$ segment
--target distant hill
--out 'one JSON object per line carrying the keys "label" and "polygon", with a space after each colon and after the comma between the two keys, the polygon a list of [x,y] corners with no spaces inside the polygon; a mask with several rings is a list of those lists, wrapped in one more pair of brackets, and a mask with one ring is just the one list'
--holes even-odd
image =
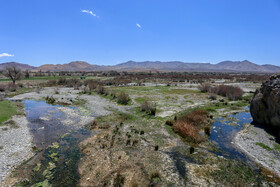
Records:
{"label": "distant hill", "polygon": [[217,64],[205,63],[186,63],[178,61],[165,62],[153,61],[148,61],[140,62],[130,61],[113,66],[111,66],[111,69],[118,70],[134,71],[145,70],[172,71],[186,71],[209,72],[265,72],[269,73],[280,72],[280,67],[272,65],[258,65],[253,63],[246,60],[242,61],[224,61]]}
{"label": "distant hill", "polygon": [[38,71],[40,70],[43,71],[87,71],[94,70],[94,69],[99,66],[89,64],[89,63],[82,61],[74,61],[67,64],[59,64],[55,65],[51,64],[46,64],[41,66],[35,69]]}
{"label": "distant hill", "polygon": [[4,63],[0,64],[0,70],[2,70],[6,67],[13,66],[15,66],[23,70],[32,70],[36,69],[36,67],[28,65],[29,64],[25,64],[14,62],[6,62],[8,63]]}
{"label": "distant hill", "polygon": [[35,71],[40,71],[40,70],[44,72],[49,71],[106,71],[110,70],[121,71],[177,71],[184,72],[182,71],[199,72],[252,72],[269,73],[273,73],[280,72],[280,67],[278,66],[266,64],[267,65],[258,65],[247,60],[242,61],[224,61],[217,64],[205,63],[189,63],[177,61],[162,62],[160,61],[148,61],[140,62],[130,61],[111,66],[105,66],[93,65],[83,61],[75,61],[65,64],[56,64],[58,65],[50,64],[46,64],[39,67],[35,67],[23,64],[12,62],[0,64],[0,70],[7,66],[14,65],[22,69],[27,69]]}

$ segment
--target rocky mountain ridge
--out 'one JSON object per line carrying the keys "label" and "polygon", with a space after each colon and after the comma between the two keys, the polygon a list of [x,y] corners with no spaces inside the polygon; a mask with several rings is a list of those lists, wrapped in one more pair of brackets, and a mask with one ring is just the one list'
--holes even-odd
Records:
{"label": "rocky mountain ridge", "polygon": [[148,61],[140,62],[130,61],[111,66],[107,66],[93,65],[88,63],[84,61],[75,61],[65,64],[59,64],[55,65],[53,64],[47,64],[36,67],[24,64],[13,62],[4,63],[0,64],[0,70],[3,69],[7,66],[16,66],[24,70],[40,71],[40,70],[45,72],[48,71],[107,71],[111,70],[118,71],[167,71],[182,72],[186,71],[193,72],[252,72],[269,73],[273,73],[280,72],[280,67],[278,66],[266,64],[267,65],[259,65],[246,60],[243,61],[224,61],[217,64],[205,63],[189,63],[178,61],[170,61],[166,62],[156,61]]}

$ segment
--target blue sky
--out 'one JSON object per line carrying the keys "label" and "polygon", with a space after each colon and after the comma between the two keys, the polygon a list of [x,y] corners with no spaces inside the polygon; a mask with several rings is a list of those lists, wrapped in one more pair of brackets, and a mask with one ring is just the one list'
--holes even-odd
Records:
{"label": "blue sky", "polygon": [[217,63],[224,60],[249,60],[258,64],[271,64],[280,65],[280,0],[0,0],[0,63],[14,61],[38,66],[44,64],[61,64],[76,60],[83,60],[93,64],[112,65],[130,60],[141,61],[149,60],[170,61],[177,60],[187,62],[204,62]]}

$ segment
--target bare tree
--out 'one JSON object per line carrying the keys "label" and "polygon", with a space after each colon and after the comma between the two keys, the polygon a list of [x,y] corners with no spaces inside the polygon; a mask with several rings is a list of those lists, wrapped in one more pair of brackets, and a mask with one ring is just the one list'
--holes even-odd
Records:
{"label": "bare tree", "polygon": [[11,66],[9,67],[5,67],[5,69],[3,73],[4,75],[5,76],[9,78],[13,81],[13,84],[15,84],[16,80],[20,80],[22,76],[22,72],[20,68],[18,68],[15,66]]}
{"label": "bare tree", "polygon": [[29,78],[28,79],[30,78],[30,74],[29,70],[26,70],[25,73],[25,78]]}

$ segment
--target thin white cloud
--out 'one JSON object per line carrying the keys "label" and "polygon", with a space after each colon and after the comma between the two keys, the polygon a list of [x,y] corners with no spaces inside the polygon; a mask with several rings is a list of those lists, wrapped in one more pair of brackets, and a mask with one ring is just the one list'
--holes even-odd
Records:
{"label": "thin white cloud", "polygon": [[2,53],[1,55],[0,53],[0,57],[10,57],[14,56],[14,55],[6,53]]}
{"label": "thin white cloud", "polygon": [[93,16],[98,17],[96,14],[89,10],[83,10],[80,12],[91,14]]}
{"label": "thin white cloud", "polygon": [[136,26],[140,28],[141,28],[141,25],[137,23],[136,22]]}

